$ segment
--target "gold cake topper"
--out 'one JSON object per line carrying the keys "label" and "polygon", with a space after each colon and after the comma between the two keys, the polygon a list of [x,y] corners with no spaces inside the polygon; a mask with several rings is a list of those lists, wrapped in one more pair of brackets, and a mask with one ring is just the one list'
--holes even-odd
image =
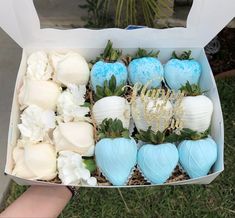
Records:
{"label": "gold cake topper", "polygon": [[180,91],[172,91],[174,90],[160,88],[148,89],[148,87],[151,82],[150,80],[148,83],[143,86],[139,83],[135,84],[132,91],[131,101],[132,109],[133,116],[138,119],[142,119],[146,122],[148,126],[151,126],[154,131],[164,131],[165,129],[169,129],[178,132],[183,129],[183,124],[180,118],[183,112],[181,104],[182,98],[184,97],[184,93]]}

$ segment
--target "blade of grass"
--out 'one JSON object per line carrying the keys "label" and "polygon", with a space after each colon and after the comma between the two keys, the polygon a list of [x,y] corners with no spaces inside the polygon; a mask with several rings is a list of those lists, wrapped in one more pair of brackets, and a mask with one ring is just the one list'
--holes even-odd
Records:
{"label": "blade of grass", "polygon": [[141,0],[143,12],[145,21],[147,25],[147,26],[151,26],[149,19],[148,12],[147,11],[146,4],[145,0],[143,0],[142,2]]}
{"label": "blade of grass", "polygon": [[130,9],[130,16],[129,14],[130,19],[130,23],[133,24],[133,0],[130,0],[129,8],[130,6],[129,11]]}
{"label": "blade of grass", "polygon": [[120,189],[119,187],[118,190],[118,191],[126,208],[128,212],[129,214],[130,212],[130,210],[124,198]]}
{"label": "blade of grass", "polygon": [[137,8],[136,7],[136,0],[132,0],[133,2],[133,18],[134,24],[137,24],[136,13]]}
{"label": "blade of grass", "polygon": [[154,19],[153,14],[151,11],[152,10],[149,4],[149,1],[147,0],[145,0],[146,9],[149,22],[150,26],[152,26],[153,22],[153,17]]}
{"label": "blade of grass", "polygon": [[169,3],[168,5],[164,0],[157,1],[159,2],[159,5],[161,5],[165,7],[165,10],[166,8],[169,12],[173,12],[173,9],[169,7]]}
{"label": "blade of grass", "polygon": [[119,12],[120,8],[119,10],[120,6],[121,0],[118,0],[117,2],[115,16],[115,26],[118,26],[118,22]]}
{"label": "blade of grass", "polygon": [[159,14],[161,10],[157,2],[153,0],[149,0],[150,4],[152,4],[152,7],[154,11],[154,17],[158,17],[159,18],[160,17]]}
{"label": "blade of grass", "polygon": [[119,28],[121,25],[121,18],[123,6],[123,0],[121,0],[120,8],[119,19]]}
{"label": "blade of grass", "polygon": [[130,17],[129,12],[130,0],[126,0],[126,25],[128,25],[129,21],[129,15]]}

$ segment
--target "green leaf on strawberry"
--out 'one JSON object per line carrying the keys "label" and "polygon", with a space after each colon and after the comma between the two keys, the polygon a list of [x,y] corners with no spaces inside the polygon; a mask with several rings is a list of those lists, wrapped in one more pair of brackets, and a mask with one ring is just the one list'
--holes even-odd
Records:
{"label": "green leaf on strawberry", "polygon": [[190,60],[194,59],[190,57],[191,55],[191,50],[187,51],[183,51],[181,55],[177,55],[175,51],[173,51],[171,59],[186,60]]}
{"label": "green leaf on strawberry", "polygon": [[121,137],[126,138],[130,138],[129,134],[129,130],[128,129],[123,127],[122,121],[116,118],[117,119],[108,118],[110,119],[105,118],[99,127],[98,131],[98,135],[99,139],[108,138],[116,138]]}
{"label": "green leaf on strawberry", "polygon": [[150,52],[147,52],[147,50],[140,48],[139,47],[135,55],[135,56],[132,57],[132,61],[134,59],[136,59],[144,57],[155,57],[157,58],[160,52],[161,51],[156,51],[155,53],[152,49]]}
{"label": "green leaf on strawberry", "polygon": [[181,90],[179,91],[185,92],[183,93],[187,96],[196,96],[201,95],[205,92],[201,91],[201,90],[200,86],[197,84],[190,84],[188,80],[187,83],[179,89]]}
{"label": "green leaf on strawberry", "polygon": [[179,139],[180,141],[185,140],[197,140],[207,138],[209,134],[211,129],[210,130],[210,126],[206,131],[202,132],[198,133],[200,132],[195,131],[185,128],[182,130],[180,136],[179,134]]}
{"label": "green leaf on strawberry", "polygon": [[198,140],[202,139],[207,138],[210,133],[211,129],[210,126],[206,131],[202,132],[193,131],[193,130],[186,128],[182,129],[179,134],[177,133],[173,133],[169,135],[167,140],[169,141],[167,142],[177,142],[185,140]]}
{"label": "green leaf on strawberry", "polygon": [[113,74],[108,82],[106,79],[104,82],[104,86],[102,87],[97,85],[96,87],[96,91],[95,96],[94,95],[96,101],[102,98],[109,96],[122,96],[125,92],[124,84],[117,86],[116,78]]}
{"label": "green leaf on strawberry", "polygon": [[91,66],[92,65],[101,60],[105,62],[113,63],[120,59],[121,55],[122,55],[122,51],[117,49],[115,49],[113,48],[113,44],[109,39],[108,41],[105,48],[103,53],[94,60],[90,61]]}
{"label": "green leaf on strawberry", "polygon": [[195,131],[185,128],[180,131],[180,133],[169,133],[168,130],[161,132],[159,131],[155,132],[149,127],[147,131],[139,130],[139,132],[140,133],[136,134],[135,138],[144,142],[152,144],[171,143],[186,140],[197,140],[207,138],[210,133],[210,128],[203,132],[199,132]]}
{"label": "green leaf on strawberry", "polygon": [[159,132],[161,131],[153,132],[155,131],[151,130],[151,127],[150,127],[146,130],[148,131],[140,130],[139,129],[139,133],[135,135],[136,139],[137,139],[147,143],[154,144],[160,144],[164,142],[165,142],[165,134],[167,133],[163,132]]}
{"label": "green leaf on strawberry", "polygon": [[127,67],[132,60],[141,58],[146,57],[151,57],[158,58],[158,56],[160,52],[161,51],[155,51],[155,53],[152,49],[149,53],[147,50],[140,48],[138,48],[137,52],[133,55],[128,55],[122,59],[123,61],[126,65]]}

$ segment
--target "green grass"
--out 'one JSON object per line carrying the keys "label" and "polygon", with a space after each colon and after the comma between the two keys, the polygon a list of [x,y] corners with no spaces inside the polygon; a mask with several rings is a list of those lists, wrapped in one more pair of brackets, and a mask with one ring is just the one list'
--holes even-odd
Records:
{"label": "green grass", "polygon": [[[229,78],[229,79],[217,81],[219,91],[221,100],[225,124],[225,171],[209,185],[194,185],[170,187],[137,188],[133,189],[121,189],[122,197],[117,189],[97,189],[81,188],[79,197],[72,200],[63,211],[60,217],[70,218],[77,217],[87,217],[85,218],[95,217],[180,217],[235,217],[235,130],[235,78]],[[26,188],[13,183],[11,187],[10,194],[6,201],[6,206],[19,196]]]}

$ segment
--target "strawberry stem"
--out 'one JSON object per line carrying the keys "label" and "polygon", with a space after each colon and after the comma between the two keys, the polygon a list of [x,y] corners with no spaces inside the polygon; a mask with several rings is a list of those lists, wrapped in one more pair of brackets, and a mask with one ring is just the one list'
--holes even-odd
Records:
{"label": "strawberry stem", "polygon": [[141,58],[145,57],[149,57],[158,58],[158,56],[160,52],[161,51],[156,51],[155,53],[152,49],[150,52],[147,52],[147,50],[140,48],[139,47],[135,55],[131,56],[132,55],[127,55],[124,59],[123,57],[123,61],[127,67],[128,64],[129,66],[129,64],[132,60]]}
{"label": "strawberry stem", "polygon": [[125,88],[125,84],[117,85],[116,77],[113,74],[110,79],[111,80],[105,80],[104,83],[103,87],[102,87],[98,85],[96,86],[96,90],[95,97],[94,95],[96,101],[104,97],[111,96],[121,96],[125,93],[126,89]]}
{"label": "strawberry stem", "polygon": [[187,51],[183,51],[181,55],[177,55],[175,51],[173,51],[171,59],[187,60],[191,60],[194,59],[190,57],[191,55],[191,50]]}
{"label": "strawberry stem", "polygon": [[119,58],[120,60],[120,58],[122,54],[121,50],[115,49],[113,48],[113,44],[109,39],[103,53],[100,55],[100,59],[105,61],[106,62],[116,62]]}
{"label": "strawberry stem", "polygon": [[165,137],[166,133],[165,131],[163,132],[159,132],[161,131],[153,132],[155,131],[151,130],[151,127],[150,127],[146,130],[148,131],[140,130],[139,129],[139,133],[136,134],[135,137],[137,140],[140,140],[146,143],[157,144],[163,144],[161,143],[165,142]]}
{"label": "strawberry stem", "polygon": [[185,128],[181,130],[179,135],[175,134],[175,136],[177,139],[177,141],[190,140],[198,140],[202,139],[207,138],[210,132],[211,128],[209,127],[206,131],[202,132],[199,132],[191,130],[192,129]]}
{"label": "strawberry stem", "polygon": [[99,127],[99,131],[98,129],[99,135],[99,139],[108,138],[116,138],[120,137],[125,138],[130,138],[129,135],[129,131],[128,129],[123,127],[122,121],[116,118],[117,119],[108,118],[110,119],[105,118],[107,119],[104,119]]}
{"label": "strawberry stem", "polygon": [[120,59],[122,54],[122,51],[117,49],[115,49],[113,48],[113,44],[109,39],[108,41],[105,48],[103,53],[99,54],[101,55],[97,57],[96,58],[95,60],[91,60],[89,63],[89,64],[90,70],[94,64],[99,61],[103,61],[111,63],[113,63]]}
{"label": "strawberry stem", "polygon": [[201,95],[205,92],[201,91],[201,90],[199,85],[197,84],[190,84],[188,80],[187,83],[180,88],[180,91],[184,93],[187,96],[196,96]]}

